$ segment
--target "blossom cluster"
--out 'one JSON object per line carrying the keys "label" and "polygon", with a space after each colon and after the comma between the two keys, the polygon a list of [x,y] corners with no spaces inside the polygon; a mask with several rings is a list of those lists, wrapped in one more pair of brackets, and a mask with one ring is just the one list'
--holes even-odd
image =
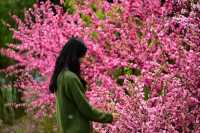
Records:
{"label": "blossom cluster", "polygon": [[18,25],[17,29],[10,28],[13,32],[13,37],[22,43],[18,45],[12,44],[6,49],[1,49],[0,53],[19,61],[16,65],[10,66],[2,71],[12,74],[16,74],[19,77],[15,83],[16,87],[23,89],[23,98],[29,106],[27,110],[34,112],[37,117],[46,115],[51,116],[55,111],[55,96],[49,93],[48,88],[49,83],[54,67],[56,58],[62,48],[71,36],[77,36],[83,39],[88,48],[86,59],[81,66],[82,73],[88,82],[89,86],[86,95],[93,106],[106,111],[121,113],[118,121],[111,124],[103,124],[95,123],[94,128],[102,133],[108,132],[127,133],[143,132],[148,133],[158,132],[167,133],[190,132],[197,133],[200,129],[200,48],[200,42],[199,37],[200,31],[199,22],[200,2],[187,0],[156,0],[152,1],[146,0],[118,0],[108,1],[102,0],[94,1],[96,0],[75,1],[71,0],[72,5],[67,2],[68,10],[64,11],[62,7],[54,5],[48,1],[25,12],[25,20],[20,20],[17,16],[13,16]]}

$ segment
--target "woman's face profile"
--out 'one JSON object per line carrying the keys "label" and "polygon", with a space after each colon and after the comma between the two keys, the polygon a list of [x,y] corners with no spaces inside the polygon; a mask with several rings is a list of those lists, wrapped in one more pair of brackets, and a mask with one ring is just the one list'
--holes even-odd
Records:
{"label": "woman's face profile", "polygon": [[81,64],[84,60],[84,57],[80,57],[79,60]]}

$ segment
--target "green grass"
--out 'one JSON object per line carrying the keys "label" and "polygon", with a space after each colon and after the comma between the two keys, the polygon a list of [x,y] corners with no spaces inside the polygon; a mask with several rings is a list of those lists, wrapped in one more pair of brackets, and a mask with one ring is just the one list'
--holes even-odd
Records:
{"label": "green grass", "polygon": [[55,116],[51,118],[47,117],[44,117],[40,119],[36,119],[30,114],[26,114],[28,115],[25,115],[19,119],[15,121],[16,122],[12,125],[3,124],[1,125],[0,123],[0,132],[4,133],[8,133],[12,132],[17,133],[58,133],[58,128],[56,123],[56,119]]}

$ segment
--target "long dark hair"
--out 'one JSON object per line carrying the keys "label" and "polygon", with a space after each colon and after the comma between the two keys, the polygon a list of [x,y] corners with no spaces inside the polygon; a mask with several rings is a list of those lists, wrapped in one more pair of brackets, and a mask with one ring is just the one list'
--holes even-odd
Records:
{"label": "long dark hair", "polygon": [[75,73],[78,76],[84,87],[86,87],[86,81],[79,75],[81,74],[80,67],[80,63],[79,58],[84,56],[85,55],[87,51],[87,47],[86,46],[81,39],[80,39],[73,37],[69,39],[69,40],[64,46],[61,51],[60,54],[57,59],[55,64],[55,68],[52,76],[51,79],[49,87],[49,91],[52,93],[56,92],[57,88],[57,78],[59,74],[61,71],[62,70],[66,68],[71,71]]}

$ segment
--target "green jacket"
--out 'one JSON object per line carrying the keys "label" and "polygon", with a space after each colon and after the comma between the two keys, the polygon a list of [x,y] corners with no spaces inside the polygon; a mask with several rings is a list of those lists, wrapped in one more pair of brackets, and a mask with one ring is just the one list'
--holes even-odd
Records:
{"label": "green jacket", "polygon": [[76,74],[66,69],[63,69],[58,76],[57,81],[57,85],[58,87],[56,93],[56,116],[59,128],[60,133],[91,133],[92,131],[92,121],[104,123],[111,123],[113,119],[113,117],[111,113],[109,113],[103,112],[92,107],[88,102],[85,96],[84,95],[85,90],[81,82]]}

